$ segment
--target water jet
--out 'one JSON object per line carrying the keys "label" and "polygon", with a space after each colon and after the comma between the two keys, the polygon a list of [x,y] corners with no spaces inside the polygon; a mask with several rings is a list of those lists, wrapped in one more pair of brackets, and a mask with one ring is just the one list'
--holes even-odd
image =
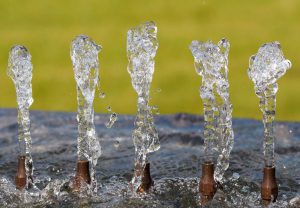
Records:
{"label": "water jet", "polygon": [[18,109],[18,136],[19,146],[18,169],[17,174],[15,180],[16,188],[21,190],[27,187],[29,183],[32,183],[33,167],[33,163],[31,155],[31,145],[30,124],[29,109],[33,102],[32,93],[32,86],[31,82],[32,78],[32,69],[31,56],[27,48],[23,46],[19,45],[15,45],[10,50],[8,63],[7,74],[13,81],[16,89]]}
{"label": "water jet", "polygon": [[97,182],[95,178],[95,168],[97,161],[101,154],[101,148],[98,137],[97,139],[94,123],[94,113],[93,104],[96,86],[97,86],[99,78],[99,67],[98,54],[102,47],[87,36],[82,35],[76,37],[72,42],[70,51],[77,88],[77,96],[78,108],[77,119],[78,123],[77,154],[77,168],[75,177],[71,186],[76,191],[80,190],[81,185],[85,183],[90,184],[91,188],[94,192],[97,191]]}
{"label": "water jet", "polygon": [[[229,98],[228,64],[228,57],[230,45],[226,39],[221,39],[216,46],[211,40],[207,42],[195,41],[190,45],[190,49],[194,57],[196,71],[202,78],[202,85],[200,89],[200,97],[202,98],[204,111],[204,119],[205,123],[204,128],[204,144],[205,160],[202,166],[202,176],[199,186],[199,190],[201,195],[202,203],[205,204],[212,199],[217,189],[217,183],[221,183],[223,180],[223,176],[229,165],[229,159],[230,153],[233,147],[233,142],[234,136],[232,128],[232,105]],[[216,169],[214,163],[214,162],[217,156]]]}
{"label": "water jet", "polygon": [[133,191],[140,192],[148,191],[153,184],[150,174],[150,165],[147,159],[147,154],[156,151],[160,148],[158,134],[155,127],[153,117],[149,103],[149,97],[150,85],[152,81],[152,77],[154,72],[154,58],[158,47],[157,34],[157,28],[155,24],[156,23],[149,21],[129,30],[127,34],[127,54],[129,63],[127,69],[131,77],[132,85],[138,96],[138,109],[132,136],[135,147],[135,166],[134,176],[131,181],[131,186]]}
{"label": "water jet", "polygon": [[277,80],[282,77],[291,66],[291,62],[289,60],[285,59],[279,42],[274,42],[265,44],[259,48],[258,53],[250,57],[248,75],[254,84],[255,92],[259,99],[259,107],[263,114],[264,134],[263,149],[264,147],[264,158],[263,181],[261,185],[261,199],[268,202],[276,201],[278,194],[278,186],[276,181],[275,172],[274,143],[275,136],[274,131],[274,124],[276,108],[276,95],[278,88]]}

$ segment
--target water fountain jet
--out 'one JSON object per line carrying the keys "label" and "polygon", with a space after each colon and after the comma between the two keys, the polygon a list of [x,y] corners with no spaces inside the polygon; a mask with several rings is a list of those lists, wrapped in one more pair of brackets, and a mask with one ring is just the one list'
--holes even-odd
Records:
{"label": "water fountain jet", "polygon": [[158,47],[157,34],[157,28],[154,22],[147,22],[129,30],[127,34],[127,54],[129,62],[127,68],[132,81],[132,85],[138,96],[138,109],[135,124],[135,128],[132,137],[134,142],[136,155],[135,158],[135,167],[134,176],[131,182],[132,190],[138,192],[146,192],[153,184],[150,174],[150,165],[147,161],[147,154],[158,150],[160,147],[158,135],[154,125],[154,121],[149,104],[149,97],[150,85],[152,81],[152,76],[154,72],[154,58]]}
{"label": "water fountain jet", "polygon": [[31,56],[28,50],[24,46],[16,45],[11,48],[9,55],[7,74],[13,81],[16,89],[18,108],[18,132],[19,146],[18,169],[17,174],[15,179],[16,187],[17,189],[21,190],[28,186],[29,184],[33,182],[32,178],[33,172],[33,165],[31,153],[31,143],[30,126],[29,109],[33,102],[32,93],[32,86],[31,82],[32,78],[32,69]]}
{"label": "water fountain jet", "polygon": [[[230,46],[228,41],[225,38],[219,41],[218,45],[213,44],[211,41],[206,42],[194,41],[190,44],[190,49],[194,57],[196,71],[202,78],[202,85],[200,89],[200,95],[202,99],[204,108],[204,118],[205,122],[204,133],[204,144],[205,160],[202,166],[202,175],[199,186],[199,191],[201,194],[201,198],[202,204],[205,204],[212,199],[217,189],[217,183],[221,183],[223,180],[223,176],[229,165],[229,158],[233,145],[234,134],[232,128],[232,105],[229,98],[228,65],[228,55]],[[218,154],[216,169],[214,163],[214,157]]]}
{"label": "water fountain jet", "polygon": [[278,194],[278,186],[276,181],[275,172],[274,143],[275,134],[273,125],[274,125],[276,106],[276,95],[278,88],[277,80],[285,74],[287,70],[291,68],[291,62],[285,59],[279,42],[274,42],[265,44],[259,48],[258,53],[250,57],[248,74],[250,79],[253,81],[255,88],[255,92],[259,99],[260,99],[259,106],[263,114],[264,134],[264,140],[263,144],[264,150],[264,164],[265,162],[263,181],[261,185],[261,196],[264,201],[276,201]]}
{"label": "water fountain jet", "polygon": [[98,54],[102,48],[91,39],[87,36],[82,35],[76,37],[71,44],[71,50],[70,50],[74,73],[77,86],[77,92],[78,112],[77,116],[78,124],[78,147],[77,153],[78,157],[76,174],[72,184],[73,191],[79,191],[82,185],[86,183],[91,185],[93,192],[97,191],[97,183],[95,177],[95,168],[97,161],[101,154],[101,147],[98,138],[97,139],[94,123],[94,115],[93,102],[96,88],[99,78],[99,67]]}

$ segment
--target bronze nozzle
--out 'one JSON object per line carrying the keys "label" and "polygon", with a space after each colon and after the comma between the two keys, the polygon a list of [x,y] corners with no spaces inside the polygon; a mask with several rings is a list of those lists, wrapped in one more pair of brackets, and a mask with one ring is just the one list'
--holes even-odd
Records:
{"label": "bronze nozzle", "polygon": [[24,189],[26,187],[27,179],[26,173],[25,164],[26,157],[24,156],[19,156],[18,159],[18,167],[17,174],[15,178],[16,188],[20,190]]}
{"label": "bronze nozzle", "polygon": [[217,184],[214,179],[214,164],[211,162],[206,162],[202,164],[202,176],[199,185],[199,191],[201,195],[201,203],[204,204],[208,203],[211,199],[212,200],[217,190]]}
{"label": "bronze nozzle", "polygon": [[73,188],[72,186],[73,191],[79,191],[82,184],[85,183],[90,184],[91,182],[89,167],[89,161],[83,160],[78,160],[77,163],[77,168],[75,178],[73,180]]}
{"label": "bronze nozzle", "polygon": [[277,198],[278,194],[278,186],[276,181],[275,168],[276,167],[265,166],[263,172],[264,172],[263,176],[263,180],[261,186],[261,194],[262,200],[269,202],[275,202]]}
{"label": "bronze nozzle", "polygon": [[149,191],[150,187],[154,185],[154,183],[151,177],[150,172],[150,163],[147,163],[145,166],[145,167],[142,173],[139,174],[142,174],[142,182],[140,186],[137,191],[139,193],[144,193]]}

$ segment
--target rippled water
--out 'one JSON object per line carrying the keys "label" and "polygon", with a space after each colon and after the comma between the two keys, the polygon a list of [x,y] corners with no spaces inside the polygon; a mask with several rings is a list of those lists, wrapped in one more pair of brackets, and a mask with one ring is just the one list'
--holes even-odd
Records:
{"label": "rippled water", "polygon": [[[128,189],[128,184],[132,178],[134,161],[134,148],[131,137],[134,120],[133,116],[119,116],[118,120],[110,130],[105,127],[110,115],[95,115],[95,121],[96,129],[103,147],[103,153],[97,166],[97,179],[100,185],[97,195],[92,196],[85,192],[80,195],[72,194],[68,187],[68,181],[75,175],[77,126],[76,114],[70,113],[31,112],[32,126],[33,157],[35,162],[34,178],[36,187],[33,187],[26,192],[16,191],[14,185],[14,177],[16,173],[17,157],[17,110],[1,110],[0,112],[0,207],[126,207],[130,208],[141,207],[176,208],[199,207],[198,181],[201,171],[203,137],[202,139],[203,120],[201,116],[182,114],[155,117],[161,143],[161,149],[150,156],[151,171],[155,184],[151,191],[148,195],[134,196]],[[235,145],[233,149],[229,168],[225,175],[226,179],[223,189],[218,191],[210,207],[261,207],[260,200],[260,182],[262,178],[263,159],[262,146],[263,129],[260,121],[241,119],[234,119],[233,126],[236,137]],[[278,201],[270,207],[300,207],[300,123],[288,123],[280,122],[275,125],[276,141],[277,178],[279,185],[279,194]]]}

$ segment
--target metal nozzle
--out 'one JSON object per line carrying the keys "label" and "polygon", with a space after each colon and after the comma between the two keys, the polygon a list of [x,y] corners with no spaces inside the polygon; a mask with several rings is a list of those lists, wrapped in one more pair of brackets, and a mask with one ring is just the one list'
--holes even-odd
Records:
{"label": "metal nozzle", "polygon": [[77,168],[75,178],[73,180],[73,185],[72,189],[75,191],[79,191],[81,186],[81,184],[85,183],[90,184],[91,182],[89,167],[89,161],[82,160],[78,160],[80,161],[77,161]]}
{"label": "metal nozzle", "polygon": [[199,185],[199,191],[201,195],[201,203],[204,204],[208,203],[211,199],[212,200],[217,190],[217,185],[214,179],[214,164],[211,162],[206,162],[202,164],[202,176]]}
{"label": "metal nozzle", "polygon": [[263,180],[261,186],[261,194],[262,200],[269,202],[275,202],[277,198],[278,194],[278,186],[276,181],[275,168],[276,167],[272,167],[266,166],[263,171],[264,172],[263,176]]}
{"label": "metal nozzle", "polygon": [[150,172],[150,163],[147,163],[142,173],[139,174],[142,174],[142,183],[138,189],[137,192],[140,193],[144,193],[148,191],[149,191],[150,187],[154,185],[154,183],[151,177]]}
{"label": "metal nozzle", "polygon": [[26,157],[24,156],[19,156],[18,159],[18,167],[17,174],[15,178],[16,188],[20,190],[24,189],[26,187],[27,179],[26,173],[25,164]]}

